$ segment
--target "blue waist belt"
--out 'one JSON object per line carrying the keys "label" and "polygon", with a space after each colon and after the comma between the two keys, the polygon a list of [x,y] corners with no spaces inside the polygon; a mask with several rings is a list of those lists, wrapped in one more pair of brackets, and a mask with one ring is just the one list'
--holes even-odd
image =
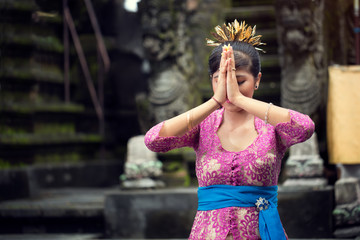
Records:
{"label": "blue waist belt", "polygon": [[277,186],[264,187],[254,186],[243,186],[221,185],[211,185],[213,186],[201,187],[198,188],[198,210],[203,211],[212,210],[229,207],[257,207],[259,211],[259,231],[262,240],[282,240],[286,238],[281,222],[277,209]]}

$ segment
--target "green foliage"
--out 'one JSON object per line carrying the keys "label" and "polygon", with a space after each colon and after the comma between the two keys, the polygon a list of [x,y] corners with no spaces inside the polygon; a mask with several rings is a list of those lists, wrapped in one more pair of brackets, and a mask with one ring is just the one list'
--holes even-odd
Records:
{"label": "green foliage", "polygon": [[19,24],[13,23],[12,24],[6,23],[0,23],[0,27],[3,31],[3,34],[0,40],[2,44],[6,44],[11,46],[8,47],[13,47],[10,44],[18,46],[29,47],[35,49],[52,52],[61,53],[63,52],[63,45],[61,41],[52,30],[47,29],[37,25],[32,24],[31,26],[27,25],[30,23],[23,24]]}
{"label": "green foliage", "polygon": [[37,9],[38,8],[36,4],[33,0],[25,0],[27,1],[21,0],[12,0],[10,1],[0,1],[0,9],[15,9],[19,11],[32,11]]}
{"label": "green foliage", "polygon": [[75,152],[68,152],[64,153],[59,153],[43,154],[39,154],[35,155],[35,162],[36,164],[53,163],[65,163],[63,162],[70,163],[79,163],[81,159],[81,155],[79,153]]}
{"label": "green foliage", "polygon": [[0,169],[6,169],[15,168],[24,167],[27,165],[23,163],[19,163],[13,164],[9,162],[2,159],[0,159]]}
{"label": "green foliage", "polygon": [[183,164],[180,162],[173,161],[164,165],[164,171],[169,172],[175,172],[181,170],[179,171],[183,170]]}
{"label": "green foliage", "polygon": [[67,122],[69,123],[47,123],[35,124],[34,128],[34,132],[38,134],[71,134],[75,133],[75,124],[73,123]]}
{"label": "green foliage", "polygon": [[75,134],[34,134],[28,133],[26,134],[21,134],[1,135],[0,140],[3,144],[20,145],[43,145],[58,144],[65,143],[69,144],[72,143],[98,143],[102,141],[101,135],[91,134],[79,134],[81,133]]}
{"label": "green foliage", "polygon": [[10,78],[15,78],[19,80],[23,79],[24,80],[36,80],[50,82],[56,82],[63,83],[63,74],[61,69],[56,65],[52,65],[44,63],[40,63],[27,59],[13,58],[11,59],[2,59],[2,67],[0,70],[0,76]]}
{"label": "green foliage", "polygon": [[66,112],[71,113],[82,112],[84,111],[84,107],[82,105],[74,104],[53,103],[49,104],[48,103],[36,104],[28,103],[30,104],[22,103],[11,103],[5,102],[0,107],[0,111],[4,110],[8,111],[12,111],[20,113],[25,113],[46,112]]}
{"label": "green foliage", "polygon": [[18,127],[14,128],[16,127],[2,126],[1,126],[0,130],[0,134],[3,135],[9,135],[20,134],[24,134],[28,132],[22,128]]}

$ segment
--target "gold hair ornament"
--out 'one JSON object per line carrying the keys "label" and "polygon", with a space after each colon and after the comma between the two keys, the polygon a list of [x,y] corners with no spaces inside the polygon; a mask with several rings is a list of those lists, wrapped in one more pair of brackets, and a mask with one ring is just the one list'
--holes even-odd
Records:
{"label": "gold hair ornament", "polygon": [[254,46],[256,50],[261,51],[265,53],[266,52],[262,49],[255,46],[266,45],[266,43],[262,43],[261,40],[262,35],[256,35],[255,37],[256,26],[252,27],[244,23],[246,22],[242,20],[241,25],[235,18],[234,22],[226,24],[224,22],[223,27],[219,25],[215,27],[215,32],[210,32],[216,40],[213,40],[206,38],[207,44],[209,46],[218,46],[225,42],[232,41],[239,41],[248,43]]}

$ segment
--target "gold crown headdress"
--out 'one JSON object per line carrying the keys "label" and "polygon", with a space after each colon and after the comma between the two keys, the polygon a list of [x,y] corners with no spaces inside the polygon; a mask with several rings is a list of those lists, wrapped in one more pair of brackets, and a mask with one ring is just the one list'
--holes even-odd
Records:
{"label": "gold crown headdress", "polygon": [[233,23],[228,23],[227,26],[224,22],[223,26],[218,25],[214,28],[216,32],[210,32],[215,37],[216,41],[206,38],[207,44],[209,46],[218,46],[225,42],[230,41],[240,41],[248,43],[254,46],[256,50],[266,52],[262,49],[255,46],[266,45],[265,43],[262,43],[260,39],[262,35],[255,36],[256,26],[252,27],[245,24],[245,21],[242,21],[240,25],[236,18]]}

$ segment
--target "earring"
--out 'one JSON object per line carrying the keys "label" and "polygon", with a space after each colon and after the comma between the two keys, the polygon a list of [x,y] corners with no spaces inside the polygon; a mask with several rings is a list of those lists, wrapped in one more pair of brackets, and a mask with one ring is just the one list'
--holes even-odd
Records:
{"label": "earring", "polygon": [[255,85],[255,89],[258,89],[258,87],[259,86]]}

